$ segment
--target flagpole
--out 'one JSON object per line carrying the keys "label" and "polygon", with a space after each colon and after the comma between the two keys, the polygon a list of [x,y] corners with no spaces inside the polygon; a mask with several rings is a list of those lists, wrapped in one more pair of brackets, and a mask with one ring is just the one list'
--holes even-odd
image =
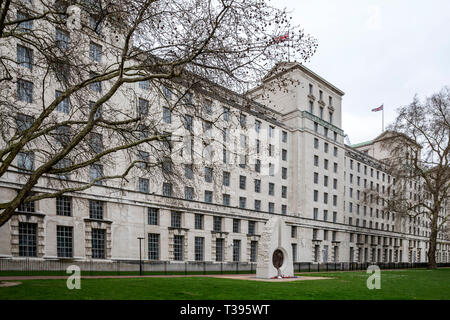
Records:
{"label": "flagpole", "polygon": [[382,115],[382,134],[384,131],[384,104],[383,102]]}

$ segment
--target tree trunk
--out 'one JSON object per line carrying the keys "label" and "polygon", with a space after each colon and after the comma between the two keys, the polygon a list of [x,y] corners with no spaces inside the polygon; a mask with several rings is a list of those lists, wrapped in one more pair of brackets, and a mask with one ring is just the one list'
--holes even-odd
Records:
{"label": "tree trunk", "polygon": [[431,232],[429,241],[428,260],[428,269],[437,269],[436,258],[437,236],[437,231],[438,233],[437,226],[437,217],[438,217],[437,213],[433,213],[432,217],[431,226]]}

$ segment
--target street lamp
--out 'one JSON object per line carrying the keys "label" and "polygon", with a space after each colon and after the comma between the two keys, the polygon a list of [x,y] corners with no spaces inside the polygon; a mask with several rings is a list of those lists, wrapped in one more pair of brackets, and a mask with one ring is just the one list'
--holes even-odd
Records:
{"label": "street lamp", "polygon": [[139,241],[139,275],[142,276],[142,264],[141,247],[141,241],[146,238],[142,237],[139,237],[137,238]]}

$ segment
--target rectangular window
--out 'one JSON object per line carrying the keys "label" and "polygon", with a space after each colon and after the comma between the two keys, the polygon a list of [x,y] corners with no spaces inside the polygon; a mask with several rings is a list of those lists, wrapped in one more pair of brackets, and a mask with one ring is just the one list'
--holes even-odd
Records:
{"label": "rectangular window", "polygon": [[163,107],[163,119],[164,123],[166,123],[170,124],[171,122],[171,110],[167,107]]}
{"label": "rectangular window", "polygon": [[37,223],[31,223],[19,222],[19,256],[32,257],[37,257]]}
{"label": "rectangular window", "polygon": [[273,126],[269,126],[269,138],[273,138],[274,137],[275,127]]}
{"label": "rectangular window", "polygon": [[257,258],[257,252],[258,242],[256,241],[251,241],[250,256],[250,262],[256,262]]}
{"label": "rectangular window", "polygon": [[176,235],[175,234],[174,239],[173,248],[174,260],[177,261],[182,261],[184,258],[184,236]]}
{"label": "rectangular window", "polygon": [[233,219],[233,233],[240,233],[240,219]]}
{"label": "rectangular window", "polygon": [[254,202],[254,206],[256,211],[260,211],[261,209],[261,200],[255,200]]}
{"label": "rectangular window", "polygon": [[297,236],[297,230],[296,226],[291,226],[291,238],[296,238]]}
{"label": "rectangular window", "polygon": [[55,37],[56,39],[56,46],[60,49],[64,50],[68,49],[70,41],[70,37],[69,33],[60,29],[56,29]]}
{"label": "rectangular window", "polygon": [[236,240],[233,240],[233,261],[235,262],[239,262],[240,260],[240,248],[241,242],[242,241],[234,239]]}
{"label": "rectangular window", "polygon": [[101,178],[103,177],[103,166],[99,164],[93,164],[91,165],[90,166],[90,182],[95,181],[93,180],[100,179],[95,182],[96,185],[102,185],[103,183]]}
{"label": "rectangular window", "polygon": [[101,62],[102,54],[102,46],[97,44],[93,42],[91,42],[90,45],[89,55],[90,59],[97,62]]}
{"label": "rectangular window", "polygon": [[275,187],[274,183],[269,183],[269,195],[273,195],[272,196],[274,195],[274,191]]}
{"label": "rectangular window", "polygon": [[282,205],[281,208],[281,213],[283,214],[287,214],[287,205]]}
{"label": "rectangular window", "polygon": [[242,176],[242,174],[239,179],[239,183],[240,189],[241,189],[245,190],[246,188],[246,176]]}
{"label": "rectangular window", "polygon": [[91,239],[92,243],[92,258],[95,259],[105,259],[106,257],[106,230],[104,229],[92,229],[91,233],[92,237]]}
{"label": "rectangular window", "polygon": [[102,105],[96,106],[94,101],[89,101],[90,112],[92,112],[92,111],[94,107],[95,105],[96,108],[96,110],[94,115],[94,119],[97,119],[101,117],[102,115]]}
{"label": "rectangular window", "polygon": [[[100,82],[94,82],[90,84],[90,89],[94,91],[95,92],[101,93],[102,89],[102,83]],[[90,77],[91,79],[97,77],[98,75],[96,73],[92,72],[90,72]]]}
{"label": "rectangular window", "polygon": [[22,66],[31,70],[32,69],[33,61],[33,50],[29,48],[19,45],[17,45],[17,60],[18,64]]}
{"label": "rectangular window", "polygon": [[282,159],[283,161],[287,161],[287,150],[286,149],[282,149]]}
{"label": "rectangular window", "polygon": [[195,261],[203,261],[204,259],[204,237],[195,237]]}
{"label": "rectangular window", "polygon": [[257,179],[254,180],[255,188],[255,192],[260,193],[261,189],[261,180]]}
{"label": "rectangular window", "polygon": [[104,203],[103,201],[93,200],[89,200],[89,215],[91,219],[94,219],[103,220],[104,216]]}
{"label": "rectangular window", "polygon": [[170,183],[163,183],[163,196],[172,197],[172,184]]}
{"label": "rectangular window", "polygon": [[159,234],[149,233],[148,236],[148,259],[151,260],[159,260],[160,244],[160,236]]}
{"label": "rectangular window", "polygon": [[223,110],[223,120],[225,121],[229,121],[230,117],[230,109],[226,107],[224,107]]}
{"label": "rectangular window", "polygon": [[182,216],[181,212],[173,211],[171,211],[171,227],[176,228],[181,228],[182,224]]}
{"label": "rectangular window", "polygon": [[261,169],[261,161],[258,159],[257,158],[255,165],[255,171],[259,173],[260,173]]}
{"label": "rectangular window", "polygon": [[295,262],[297,261],[297,244],[293,243],[292,246],[292,261]]}
{"label": "rectangular window", "polygon": [[185,200],[193,200],[194,198],[194,189],[195,188],[186,186],[185,189]]}
{"label": "rectangular window", "polygon": [[144,90],[149,90],[150,88],[150,84],[148,80],[142,80],[144,81],[139,81],[139,88],[143,89]]}
{"label": "rectangular window", "polygon": [[282,198],[287,198],[287,188],[286,186],[282,186],[282,190],[281,195],[282,193]]}
{"label": "rectangular window", "polygon": [[274,213],[275,204],[271,202],[269,202],[268,205],[268,212],[270,213]]}
{"label": "rectangular window", "polygon": [[19,101],[23,101],[28,103],[32,103],[33,101],[33,83],[22,79],[18,79],[17,82],[17,94],[16,96]]}
{"label": "rectangular window", "polygon": [[282,168],[282,179],[287,179],[287,168],[283,167]]}
{"label": "rectangular window", "polygon": [[149,110],[149,101],[141,98],[139,98],[138,101],[138,114],[141,115],[147,115]]}
{"label": "rectangular window", "polygon": [[184,128],[190,131],[194,130],[193,129],[193,117],[191,115],[185,114],[184,119]]}
{"label": "rectangular window", "polygon": [[286,131],[282,131],[282,142],[285,143],[287,142],[287,132]]}
{"label": "rectangular window", "polygon": [[242,114],[240,114],[240,123],[241,127],[245,128],[246,126],[246,119],[247,119],[246,115]]}
{"label": "rectangular window", "polygon": [[205,100],[204,109],[206,114],[212,114],[212,101],[208,100]]}
{"label": "rectangular window", "polygon": [[20,172],[29,172],[34,170],[34,154],[31,150],[30,152],[19,152],[17,155],[17,165],[19,169]]}
{"label": "rectangular window", "polygon": [[239,200],[239,207],[242,208],[246,208],[246,197],[240,197]]}
{"label": "rectangular window", "polygon": [[193,165],[191,164],[185,164],[185,177],[188,179],[192,179],[193,177]]}
{"label": "rectangular window", "polygon": [[63,258],[68,258],[73,256],[73,227],[67,226],[57,226],[57,256]]}
{"label": "rectangular window", "polygon": [[168,100],[171,100],[172,96],[172,91],[170,90],[171,89],[165,86],[162,86],[162,89],[164,97]]}
{"label": "rectangular window", "polygon": [[314,220],[318,220],[318,208],[314,208],[313,211],[313,218]]}
{"label": "rectangular window", "polygon": [[19,113],[18,113],[15,120],[18,133],[21,133],[26,130],[30,128],[34,121],[34,118],[31,116]]}
{"label": "rectangular window", "polygon": [[230,206],[230,195],[228,194],[223,194],[223,205],[228,206]]}
{"label": "rectangular window", "polygon": [[213,169],[210,167],[205,167],[205,182],[210,183],[212,182],[213,178]]}
{"label": "rectangular window", "polygon": [[145,178],[140,178],[139,176],[139,192],[148,193],[149,193],[149,179]]}
{"label": "rectangular window", "polygon": [[224,239],[222,238],[217,238],[216,241],[216,255],[215,260],[218,261],[223,261],[224,259]]}
{"label": "rectangular window", "polygon": [[260,132],[261,126],[261,122],[259,120],[255,120],[255,130],[258,134]]}
{"label": "rectangular window", "polygon": [[256,230],[256,222],[254,221],[248,221],[248,235],[254,235]]}
{"label": "rectangular window", "polygon": [[208,203],[212,203],[213,201],[213,192],[211,191],[206,190],[205,193],[205,202]]}
{"label": "rectangular window", "polygon": [[213,230],[217,232],[221,232],[222,230],[222,217],[220,217],[214,216],[213,219]]}
{"label": "rectangular window", "polygon": [[151,225],[158,225],[159,215],[159,209],[155,208],[148,208],[148,224]]}
{"label": "rectangular window", "polygon": [[[69,114],[70,112],[70,102],[69,98],[66,98],[63,100],[57,105],[56,110],[64,113]],[[60,91],[56,90],[55,93],[55,98],[57,98],[63,93]]]}
{"label": "rectangular window", "polygon": [[203,230],[203,226],[204,216],[200,214],[195,214],[195,229],[202,230]]}
{"label": "rectangular window", "polygon": [[[18,31],[21,32],[28,32],[32,30],[33,26],[33,20],[27,20],[29,21],[24,21],[18,24]],[[30,18],[31,17],[26,14],[21,12],[17,12],[17,21],[24,20],[28,18]]]}
{"label": "rectangular window", "polygon": [[56,214],[60,216],[71,216],[71,210],[72,198],[67,196],[58,196],[56,199]]}

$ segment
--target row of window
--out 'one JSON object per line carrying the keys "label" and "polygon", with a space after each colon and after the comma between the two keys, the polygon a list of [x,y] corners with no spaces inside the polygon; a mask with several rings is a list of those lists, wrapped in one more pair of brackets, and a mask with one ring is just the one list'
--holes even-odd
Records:
{"label": "row of window", "polygon": [[[19,256],[30,257],[37,257],[38,253],[37,228],[37,223],[19,222]],[[56,231],[57,256],[61,258],[73,258],[73,227],[69,226],[64,226],[58,225]],[[97,259],[106,259],[106,230],[104,229],[93,228],[91,231],[91,238],[92,258]]]}
{"label": "row of window", "polygon": [[[160,260],[160,234],[152,233],[148,233],[148,259],[153,260]],[[184,253],[185,245],[185,237],[181,235],[175,235],[173,239],[173,259],[176,261],[181,261],[185,260],[185,251]],[[205,237],[194,237],[194,251],[195,261],[204,261],[205,241]],[[225,238],[216,238],[214,243],[215,255],[215,261],[224,261],[225,251]],[[241,261],[241,240],[235,238],[232,245],[233,261],[237,262]],[[258,242],[256,241],[250,241],[250,262],[256,262]]]}

